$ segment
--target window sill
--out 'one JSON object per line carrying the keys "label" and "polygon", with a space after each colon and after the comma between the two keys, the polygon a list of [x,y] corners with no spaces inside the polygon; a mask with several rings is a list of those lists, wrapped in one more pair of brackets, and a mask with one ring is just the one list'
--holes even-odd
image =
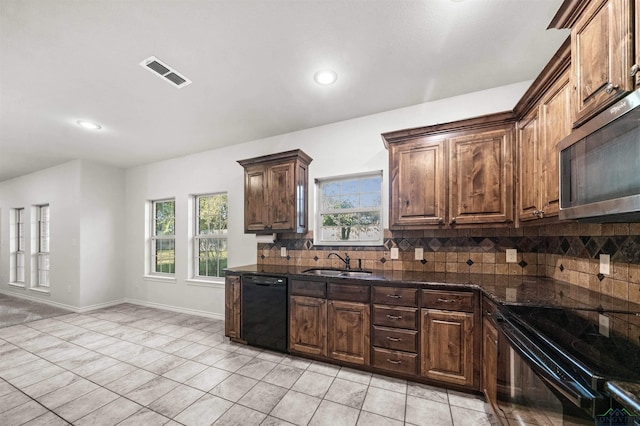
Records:
{"label": "window sill", "polygon": [[9,282],[8,285],[12,287],[23,288],[23,289],[25,288],[25,284],[16,282]]}
{"label": "window sill", "polygon": [[148,275],[144,275],[143,278],[146,281],[159,282],[166,283],[175,284],[177,283],[177,279],[173,276]]}
{"label": "window sill", "polygon": [[216,280],[208,280],[202,279],[192,278],[186,280],[187,285],[194,286],[198,286],[212,288],[224,288],[225,286],[224,279],[220,280],[222,281]]}
{"label": "window sill", "polygon": [[31,291],[44,294],[50,295],[50,289],[47,287],[43,287],[37,286],[39,287],[31,287],[27,290]]}

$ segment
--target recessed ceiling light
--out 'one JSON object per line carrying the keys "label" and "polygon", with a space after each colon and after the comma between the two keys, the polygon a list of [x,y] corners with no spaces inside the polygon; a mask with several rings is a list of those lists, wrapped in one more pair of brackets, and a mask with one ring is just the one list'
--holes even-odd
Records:
{"label": "recessed ceiling light", "polygon": [[102,128],[102,126],[96,123],[84,120],[78,120],[77,123],[80,126],[85,129],[92,130],[98,130]]}
{"label": "recessed ceiling light", "polygon": [[332,70],[322,70],[315,73],[314,78],[315,82],[321,85],[329,85],[334,83],[337,79],[337,73]]}

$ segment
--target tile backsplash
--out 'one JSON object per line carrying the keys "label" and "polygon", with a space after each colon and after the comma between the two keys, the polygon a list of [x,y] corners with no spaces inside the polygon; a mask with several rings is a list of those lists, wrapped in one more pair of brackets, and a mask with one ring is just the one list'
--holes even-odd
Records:
{"label": "tile backsplash", "polygon": [[[547,276],[640,304],[640,223],[608,224],[591,224],[564,223],[539,226],[530,226],[519,228],[502,228],[408,231],[385,231],[383,246],[367,247],[341,246],[314,246],[312,233],[302,234],[280,234],[273,244],[259,243],[257,250],[257,264],[286,265],[305,267],[341,267],[343,263],[339,259],[327,257],[330,252],[348,253],[352,260],[352,267],[357,267],[359,258],[364,269],[470,273],[481,273]],[[611,258],[611,274],[604,276],[599,274],[599,254],[609,254]],[[506,249],[516,249],[518,253],[516,263],[506,263]],[[391,260],[390,249],[397,246],[400,258]],[[423,259],[415,260],[415,248],[423,248]],[[281,247],[287,247],[287,257],[281,257]]]}

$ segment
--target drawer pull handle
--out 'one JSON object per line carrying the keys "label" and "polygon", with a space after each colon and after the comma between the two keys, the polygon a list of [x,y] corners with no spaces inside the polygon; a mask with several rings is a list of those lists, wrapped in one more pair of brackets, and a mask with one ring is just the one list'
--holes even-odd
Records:
{"label": "drawer pull handle", "polygon": [[399,365],[402,364],[402,361],[393,360],[391,359],[387,359],[388,362],[395,365]]}
{"label": "drawer pull handle", "polygon": [[386,339],[393,342],[399,342],[403,339],[400,338],[397,338],[389,336],[387,336]]}
{"label": "drawer pull handle", "polygon": [[393,320],[397,320],[402,319],[402,316],[387,315],[387,318]]}
{"label": "drawer pull handle", "polygon": [[393,294],[387,294],[387,297],[390,298],[399,299],[403,297],[401,295]]}
{"label": "drawer pull handle", "polygon": [[455,299],[449,299],[437,298],[438,302],[445,303],[454,303],[458,301]]}

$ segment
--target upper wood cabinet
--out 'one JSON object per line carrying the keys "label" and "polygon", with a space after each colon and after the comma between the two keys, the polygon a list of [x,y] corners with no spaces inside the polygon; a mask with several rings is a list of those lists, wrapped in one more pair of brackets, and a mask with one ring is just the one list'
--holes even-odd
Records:
{"label": "upper wood cabinet", "polygon": [[571,28],[571,83],[573,87],[572,106],[574,127],[578,127],[604,108],[634,89],[634,79],[632,70],[635,60],[633,55],[634,47],[633,27],[634,29],[633,0],[566,0],[549,27],[558,28]]}
{"label": "upper wood cabinet", "polygon": [[306,232],[307,227],[308,203],[308,167],[312,159],[300,149],[286,152],[238,161],[245,168],[245,233]]}
{"label": "upper wood cabinet", "polygon": [[500,113],[457,122],[415,129],[387,133],[382,135],[389,154],[390,186],[390,230],[436,227],[450,227],[458,225],[494,225],[507,224],[513,222],[513,136],[514,122],[512,113]]}
{"label": "upper wood cabinet", "polygon": [[410,140],[405,143],[390,145],[389,149],[390,177],[390,220],[392,227],[404,226],[440,225],[444,223],[446,215],[446,154],[446,143],[444,139],[438,138],[434,140],[427,137]]}
{"label": "upper wood cabinet", "polygon": [[516,208],[518,223],[526,223],[541,219],[556,220],[559,209],[558,153],[557,149],[558,143],[570,133],[572,120],[571,105],[570,62],[571,56],[569,37],[515,107],[515,113],[520,119],[517,126],[517,160],[516,167],[518,180],[516,194]]}
{"label": "upper wood cabinet", "polygon": [[449,209],[449,224],[468,225],[511,223],[513,219],[513,135],[513,123],[508,123],[499,126],[450,138]]}

